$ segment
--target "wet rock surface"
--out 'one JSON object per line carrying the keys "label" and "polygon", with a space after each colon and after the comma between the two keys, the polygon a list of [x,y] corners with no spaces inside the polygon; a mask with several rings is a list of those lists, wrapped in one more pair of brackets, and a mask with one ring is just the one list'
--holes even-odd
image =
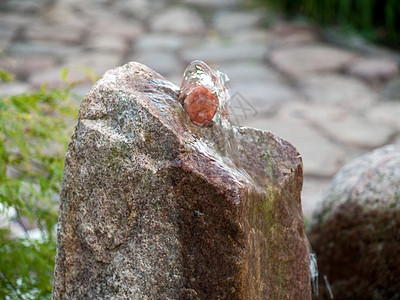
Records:
{"label": "wet rock surface", "polygon": [[398,278],[400,271],[400,259],[398,254],[400,250],[400,146],[390,145],[376,150],[357,159],[345,166],[334,178],[326,192],[321,206],[314,215],[309,236],[313,249],[317,253],[320,278],[320,295],[317,299],[330,299],[329,292],[324,282],[323,276],[327,276],[335,299],[398,299],[400,295],[400,284]]}
{"label": "wet rock surface", "polygon": [[179,88],[145,66],[137,63],[131,63],[109,71],[93,87],[82,103],[77,124],[68,148],[62,189],[53,299],[309,299],[311,295],[308,253],[301,210],[300,195],[302,184],[302,162],[296,149],[289,143],[271,133],[251,128],[233,126],[223,117],[214,119],[212,124],[203,128],[191,122],[178,99]]}

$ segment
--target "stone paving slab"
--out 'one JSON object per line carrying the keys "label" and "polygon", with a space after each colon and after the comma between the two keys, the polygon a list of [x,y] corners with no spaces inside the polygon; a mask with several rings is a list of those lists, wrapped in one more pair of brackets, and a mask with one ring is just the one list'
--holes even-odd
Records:
{"label": "stone paving slab", "polygon": [[154,50],[150,51],[143,52],[139,54],[130,56],[130,60],[135,61],[139,61],[153,69],[157,69],[157,72],[166,77],[172,73],[178,70],[182,70],[184,68],[184,64],[180,61],[174,53],[169,52],[165,51]]}
{"label": "stone paving slab", "polygon": [[4,1],[0,2],[0,9],[8,11],[6,10],[17,11],[23,13],[34,13],[38,12],[43,9],[43,7],[50,4],[52,0],[28,0],[30,1],[24,0],[10,0],[8,1]]}
{"label": "stone paving slab", "polygon": [[[380,147],[389,143],[392,141],[398,130],[396,126],[400,121],[395,121],[396,116],[400,115],[399,106],[394,105],[376,104],[373,109],[365,111],[356,111],[344,106],[337,105],[333,106],[304,102],[306,103],[295,103],[290,105],[287,109],[288,113],[305,120],[308,120],[326,136],[337,143],[346,145],[348,147],[362,149],[372,149]],[[374,119],[371,115],[375,116]]]}
{"label": "stone paving slab", "polygon": [[109,35],[113,36],[118,37],[123,40],[133,40],[139,37],[144,31],[142,23],[136,20],[126,21],[122,19],[115,17],[111,17],[107,16],[107,17],[101,19],[95,20],[88,30],[90,34],[99,36],[100,35]]}
{"label": "stone paving slab", "polygon": [[77,53],[68,57],[64,59],[64,67],[71,68],[80,68],[90,66],[89,68],[93,70],[96,74],[101,75],[114,66],[121,64],[122,60],[121,59],[121,55],[112,53],[102,52],[96,52],[83,52]]}
{"label": "stone paving slab", "polygon": [[12,11],[8,11],[0,9],[0,24],[2,28],[6,31],[11,30],[8,34],[12,34],[12,32],[16,29],[20,29],[24,28],[29,24],[35,22],[37,18],[33,17],[35,16],[31,14],[24,14],[22,18],[21,16],[22,15]]}
{"label": "stone paving slab", "polygon": [[382,96],[388,100],[395,101],[400,101],[400,78],[398,77],[397,77],[385,84],[381,91]]}
{"label": "stone paving slab", "polygon": [[390,144],[399,133],[398,128],[400,125],[400,119],[395,117],[400,115],[400,102],[394,102],[380,101],[367,109],[361,110],[353,110],[349,107],[310,103],[306,101],[302,102],[291,103],[282,108],[287,115],[308,121],[322,134],[348,151],[354,151],[354,153],[367,151],[371,148],[377,148],[383,145]]}
{"label": "stone paving slab", "polygon": [[161,11],[166,8],[168,1],[160,1],[138,0],[121,0],[113,3],[113,8],[116,14],[123,16],[129,19],[142,20],[140,21],[147,22],[148,19]]}
{"label": "stone paving slab", "polygon": [[270,30],[272,35],[275,37],[273,44],[273,47],[279,49],[297,46],[298,45],[315,44],[320,38],[318,31],[315,27],[305,24],[299,24],[287,22],[278,22],[272,25]]}
{"label": "stone paving slab", "polygon": [[275,71],[271,68],[256,62],[232,61],[234,62],[223,63],[218,65],[217,67],[227,74],[232,84],[239,83],[248,83],[257,82],[261,85],[270,82],[277,82],[282,81],[282,77]]}
{"label": "stone paving slab", "polygon": [[250,121],[243,123],[247,126],[258,128],[271,131],[295,145],[303,159],[304,169],[304,175],[323,178],[328,178],[334,175],[346,161],[346,152],[338,145],[332,142],[321,134],[312,125],[305,121],[293,118],[284,118],[283,120],[278,116],[272,118],[258,119],[254,121]]}
{"label": "stone paving slab", "polygon": [[174,7],[162,12],[151,19],[150,23],[150,27],[153,31],[158,32],[172,32],[184,35],[200,34],[205,31],[205,24],[203,20],[199,14],[194,11],[187,8],[179,7]]}
{"label": "stone paving slab", "polygon": [[24,41],[20,41],[13,44],[8,50],[8,52],[14,55],[23,55],[27,56],[32,55],[41,55],[59,58],[67,57],[74,54],[78,53],[80,51],[80,47],[76,45],[69,45],[61,43],[50,41],[30,41],[26,42]]}
{"label": "stone paving slab", "polygon": [[182,48],[185,44],[185,39],[187,42],[187,38],[177,34],[155,33],[148,33],[150,34],[143,35],[132,43],[132,48],[133,46],[135,52],[144,52],[157,50],[162,51],[176,51]]}
{"label": "stone paving slab", "polygon": [[[328,186],[330,181],[327,179],[315,178],[306,176],[304,179],[302,194],[302,208],[303,214],[306,220],[310,220],[312,216],[313,212],[315,208],[315,203],[318,203],[323,196],[324,191]],[[303,200],[307,199],[307,201]]]}
{"label": "stone paving slab", "polygon": [[244,82],[231,85],[231,91],[232,95],[238,93],[245,98],[247,102],[251,104],[256,110],[258,115],[261,117],[265,115],[269,115],[273,112],[284,103],[295,101],[299,99],[298,95],[295,90],[282,83],[277,82],[273,82],[273,81],[261,84],[257,81],[251,82]]}
{"label": "stone paving slab", "polygon": [[189,62],[198,59],[203,60],[212,64],[221,64],[225,62],[234,62],[246,60],[249,61],[262,61],[266,54],[268,49],[267,45],[260,43],[254,43],[250,44],[246,43],[238,43],[220,41],[216,42],[208,42],[206,43],[202,42],[194,45],[184,50],[182,55],[185,62]]}
{"label": "stone paving slab", "polygon": [[251,11],[220,11],[215,14],[214,20],[214,29],[220,33],[224,34],[228,33],[235,34],[236,32],[251,29],[257,26],[262,20],[265,13],[263,10],[257,12]]}
{"label": "stone paving slab", "polygon": [[353,110],[360,110],[369,107],[378,101],[377,93],[371,89],[365,84],[356,78],[348,77],[344,75],[328,73],[323,74],[316,74],[309,76],[303,76],[303,78],[298,81],[299,88],[306,98],[306,100],[316,103],[349,108]]}
{"label": "stone paving slab", "polygon": [[391,102],[384,102],[380,103],[377,105],[372,109],[367,112],[367,118],[370,120],[386,124],[390,126],[396,126],[398,132],[400,129],[400,101],[395,102],[395,101]]}
{"label": "stone paving slab", "polygon": [[118,54],[123,56],[129,49],[129,44],[125,40],[113,35],[109,35],[97,34],[99,35],[92,34],[86,42],[86,46],[83,50],[90,52],[106,52]]}
{"label": "stone paving slab", "polygon": [[317,44],[300,45],[289,48],[280,48],[273,51],[269,58],[272,64],[284,73],[290,76],[297,78],[303,77],[306,74],[324,71],[325,72],[330,72],[337,71],[345,67],[345,65],[355,59],[356,55],[353,53],[327,45],[321,43]]}
{"label": "stone paving slab", "polygon": [[233,8],[237,8],[240,4],[240,0],[221,0],[217,1],[213,0],[182,0],[182,3],[184,3],[192,5],[196,7],[212,9],[227,9],[229,10]]}
{"label": "stone paving slab", "polygon": [[16,36],[19,29],[17,25],[11,24],[0,19],[0,48],[3,49],[7,49],[11,44],[12,43],[12,39]]}
{"label": "stone paving slab", "polygon": [[31,24],[26,28],[23,35],[23,38],[30,41],[51,41],[64,43],[71,44],[79,44],[83,36],[83,32],[81,32],[79,27],[77,28],[70,25],[66,26],[65,24],[47,24],[42,21]]}
{"label": "stone paving slab", "polygon": [[[0,5],[0,68],[15,73],[15,83],[0,84],[0,96],[35,88],[45,82],[54,87],[62,85],[61,70],[66,67],[70,69],[69,76],[70,80],[77,80],[85,74],[79,67],[87,66],[100,75],[106,70],[133,60],[147,64],[179,86],[185,65],[195,59],[201,59],[226,71],[231,79],[229,86],[233,97],[231,111],[235,122],[275,132],[293,143],[303,156],[305,177],[302,208],[308,217],[315,206],[326,183],[344,163],[370,149],[389,143],[400,143],[400,83],[399,64],[389,50],[372,47],[374,51],[358,51],[344,47],[344,43],[331,44],[321,38],[323,34],[313,25],[276,19],[267,28],[264,16],[271,14],[263,8],[246,7],[238,0],[187,0],[179,1],[157,0],[82,1],[78,0],[3,0]],[[92,85],[88,80],[73,88],[74,92],[82,98]]]}
{"label": "stone paving slab", "polygon": [[55,66],[58,61],[56,57],[45,55],[31,55],[23,55],[7,56],[0,60],[0,67],[1,69],[9,71],[20,79],[25,79],[33,73],[38,73]]}
{"label": "stone paving slab", "polygon": [[397,63],[393,60],[386,58],[361,58],[356,60],[355,60],[348,66],[347,70],[350,75],[356,76],[367,81],[371,83],[375,83],[380,81],[384,81],[393,78],[399,74],[399,67]]}
{"label": "stone paving slab", "polygon": [[[61,88],[66,85],[66,81],[62,78],[61,74],[63,69],[58,66],[53,68],[37,73],[32,74],[28,79],[28,83],[36,89],[40,88],[44,83],[49,88]],[[81,70],[77,69],[69,69],[68,76],[69,80],[74,81],[79,80],[85,77],[85,72]]]}
{"label": "stone paving slab", "polygon": [[385,124],[368,120],[362,117],[352,116],[342,120],[322,122],[318,125],[336,140],[344,144],[362,149],[367,149],[371,150],[385,145],[390,143],[397,132],[393,125]]}
{"label": "stone paving slab", "polygon": [[262,43],[265,45],[269,45],[271,42],[271,36],[270,32],[261,29],[257,27],[256,28],[245,30],[238,31],[230,34],[224,34],[223,37],[224,38],[232,42],[233,43],[255,43],[257,44]]}
{"label": "stone paving slab", "polygon": [[29,91],[31,87],[28,83],[16,81],[9,83],[4,83],[0,89],[0,97],[4,97],[11,96],[17,94],[25,93]]}

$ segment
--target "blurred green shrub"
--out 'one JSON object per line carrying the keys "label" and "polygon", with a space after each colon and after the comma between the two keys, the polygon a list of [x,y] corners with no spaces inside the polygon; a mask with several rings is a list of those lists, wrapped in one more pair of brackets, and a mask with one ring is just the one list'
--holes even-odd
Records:
{"label": "blurred green shrub", "polygon": [[[22,217],[29,222],[30,226],[40,232],[40,237],[33,238],[29,233],[19,236],[13,236],[8,225],[0,229],[0,299],[51,299],[56,241],[55,229],[58,217],[58,196],[63,174],[65,149],[72,130],[72,124],[77,115],[77,107],[71,102],[71,86],[59,90],[47,89],[44,85],[40,90],[29,93],[0,98],[0,213],[4,214],[8,211],[14,211],[17,219]],[[12,76],[1,71],[3,80],[9,80]]]}
{"label": "blurred green shrub", "polygon": [[349,29],[355,29],[362,35],[374,41],[385,43],[398,47],[400,43],[400,0],[258,0],[256,1],[266,3],[290,15],[304,15],[323,24],[334,24]]}

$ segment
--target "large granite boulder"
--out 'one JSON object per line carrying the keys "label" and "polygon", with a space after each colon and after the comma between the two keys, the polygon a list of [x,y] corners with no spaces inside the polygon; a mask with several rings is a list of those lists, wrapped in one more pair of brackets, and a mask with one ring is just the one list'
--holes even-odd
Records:
{"label": "large granite boulder", "polygon": [[271,133],[249,128],[236,127],[219,117],[203,128],[192,123],[178,99],[179,88],[145,66],[137,63],[131,63],[109,71],[95,84],[82,103],[77,124],[67,150],[64,177],[62,185],[53,299],[296,299],[311,299],[308,251],[301,209],[300,196],[302,185],[302,161],[296,149],[289,143]]}
{"label": "large granite boulder", "polygon": [[[321,206],[313,217],[309,236],[313,249],[317,253],[320,275],[320,295],[317,299],[331,299],[331,292],[336,299],[400,299],[400,146],[390,145],[376,150],[357,159],[345,166],[335,177],[328,188]],[[329,284],[324,281],[324,276]]]}

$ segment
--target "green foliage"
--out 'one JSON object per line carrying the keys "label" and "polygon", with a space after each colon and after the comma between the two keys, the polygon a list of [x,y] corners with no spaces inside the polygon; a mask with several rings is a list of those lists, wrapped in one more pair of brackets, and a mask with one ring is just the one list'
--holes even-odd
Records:
{"label": "green foliage", "polygon": [[0,70],[0,82],[9,82],[13,80],[13,76],[10,73],[6,72]]}
{"label": "green foliage", "polygon": [[15,210],[17,217],[25,217],[33,227],[41,231],[41,238],[35,240],[28,235],[23,237],[14,237],[8,228],[0,228],[0,299],[50,299],[51,295],[56,244],[55,231],[58,215],[58,196],[63,173],[65,151],[72,127],[72,120],[76,118],[77,108],[71,101],[70,86],[60,90],[51,90],[43,86],[39,91],[0,98],[0,213],[9,210]]}
{"label": "green foliage", "polygon": [[307,16],[323,24],[329,24],[338,25],[344,28],[356,30],[362,35],[372,40],[389,44],[398,47],[400,42],[400,0],[258,0],[258,2],[264,2],[282,11],[291,15],[295,15],[299,14]]}

